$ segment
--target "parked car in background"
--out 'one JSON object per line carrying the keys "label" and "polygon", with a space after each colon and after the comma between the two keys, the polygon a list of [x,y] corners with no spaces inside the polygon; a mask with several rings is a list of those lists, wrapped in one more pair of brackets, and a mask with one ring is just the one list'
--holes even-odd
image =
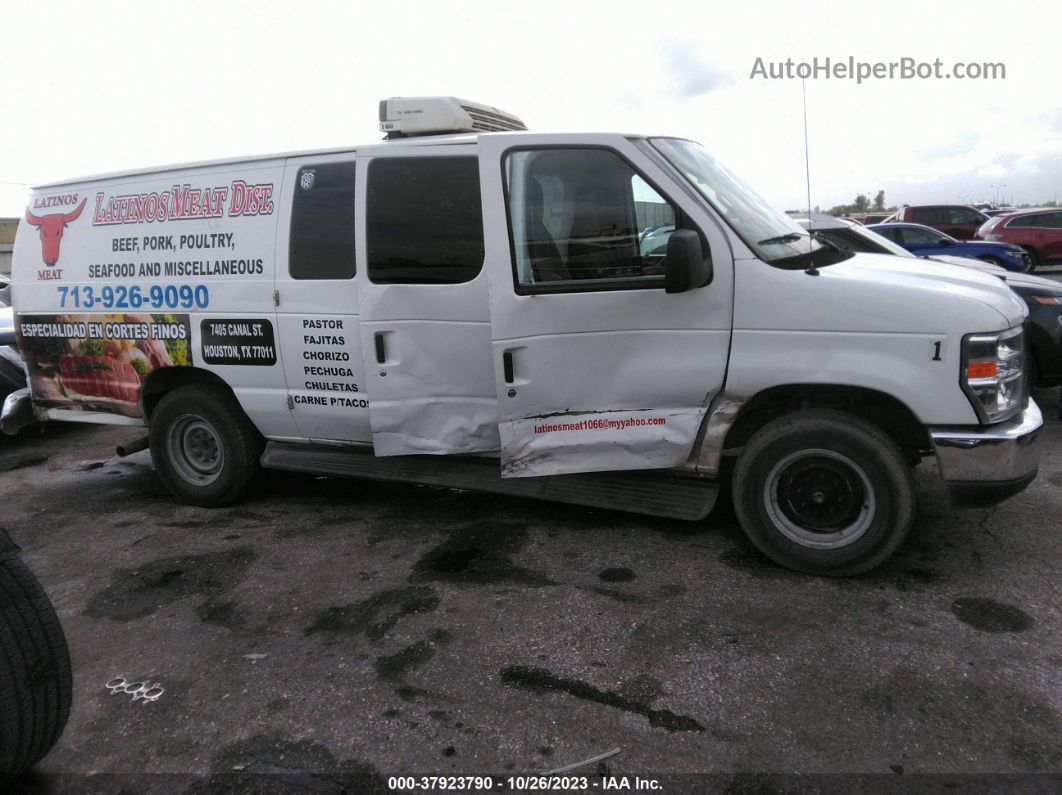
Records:
{"label": "parked car in background", "polygon": [[935,229],[917,224],[892,223],[875,225],[868,227],[917,255],[935,256],[940,253],[979,259],[1010,271],[1027,272],[1033,268],[1030,256],[1022,247],[1007,243],[969,240],[961,241]]}
{"label": "parked car in background", "polygon": [[964,205],[917,205],[915,206],[905,206],[883,221],[883,223],[913,223],[931,227],[960,240],[971,240],[988,218],[986,214],[972,207]]}
{"label": "parked car in background", "polygon": [[1040,209],[1018,211],[990,218],[978,230],[977,239],[994,242],[1004,242],[1021,246],[1030,256],[1032,268],[1053,261],[1062,260],[1062,208],[1044,208]]}
{"label": "parked car in background", "polygon": [[[1030,383],[1038,387],[1050,387],[1062,384],[1062,283],[1026,274],[1010,272],[979,259],[944,255],[921,258],[928,261],[960,266],[993,273],[1003,280],[1028,305],[1030,318],[1029,345],[1031,356]],[[792,215],[792,218],[819,238],[847,251],[885,254],[913,258],[914,254],[874,230],[827,215],[815,214],[809,215]]]}
{"label": "parked car in background", "polygon": [[888,212],[879,213],[859,214],[844,216],[845,220],[849,220],[864,225],[874,224],[882,222],[890,216]]}

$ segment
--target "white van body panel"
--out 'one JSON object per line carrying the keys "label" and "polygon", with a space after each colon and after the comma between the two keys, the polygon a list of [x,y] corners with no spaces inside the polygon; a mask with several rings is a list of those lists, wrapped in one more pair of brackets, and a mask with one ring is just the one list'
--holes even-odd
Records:
{"label": "white van body panel", "polygon": [[[961,369],[962,337],[973,329],[986,332],[1005,330],[1023,322],[1026,307],[1010,290],[1000,290],[999,278],[967,269],[884,255],[859,253],[846,261],[818,269],[815,277],[802,270],[783,270],[756,260],[737,261],[733,346],[727,388],[729,395],[751,397],[764,389],[792,383],[848,385],[877,390],[900,400],[925,424],[974,423],[979,421],[966,395],[958,387]],[[937,369],[942,377],[926,377]]]}
{"label": "white van body panel", "polygon": [[[366,363],[373,447],[376,455],[483,453],[498,450],[497,407],[490,351],[490,329],[486,274],[483,269],[472,281],[454,284],[376,284],[369,278],[368,267],[361,266],[357,275],[361,304],[361,347]],[[478,148],[471,144],[427,148],[396,143],[358,148],[356,217],[358,262],[368,263],[371,230],[367,229],[368,184],[373,162],[382,158],[431,157],[478,157]]]}
{"label": "white van body panel", "polygon": [[276,237],[277,264],[275,286],[277,295],[278,337],[284,375],[298,437],[326,443],[371,444],[371,435],[367,395],[365,389],[365,361],[362,354],[359,292],[355,278],[298,279],[291,277],[289,261],[292,207],[298,175],[302,169],[326,164],[355,163],[355,152],[347,151],[287,158],[283,180],[285,188]]}
{"label": "white van body panel", "polygon": [[[597,135],[495,135],[481,137],[481,178],[486,236],[486,269],[489,275],[494,368],[498,399],[503,478],[597,471],[678,467],[687,462],[710,401],[721,390],[725,376],[732,316],[733,274],[730,246],[702,205],[693,201],[626,137]],[[517,294],[502,173],[506,151],[513,148],[604,147],[622,157],[669,201],[687,214],[709,241],[715,274],[711,285],[679,294],[666,294],[660,286],[651,289],[601,290],[547,294]],[[505,356],[511,356],[514,379],[504,380]]]}
{"label": "white van body panel", "polygon": [[[250,164],[230,163],[184,170],[137,174],[35,190],[17,234],[13,266],[18,312],[23,333],[39,320],[42,336],[34,344],[23,337],[22,347],[30,367],[35,399],[46,411],[81,412],[88,417],[118,414],[143,422],[126,374],[110,386],[111,395],[83,394],[67,365],[82,368],[82,374],[106,370],[111,359],[97,356],[102,340],[69,340],[52,334],[48,322],[73,322],[132,335],[139,328],[173,328],[185,335],[180,346],[157,339],[128,341],[128,364],[157,350],[160,364],[189,365],[212,372],[228,384],[255,425],[268,438],[298,437],[286,404],[286,385],[276,364],[275,311],[273,304],[276,229],[282,194],[283,162],[260,159]],[[230,334],[253,326],[271,341],[253,366],[226,364],[232,355],[209,356]],[[83,204],[83,210],[61,230],[57,248],[49,248],[46,217]],[[204,329],[220,332],[204,341]],[[227,321],[214,327],[204,325],[213,321]],[[110,339],[106,346],[125,345]]]}

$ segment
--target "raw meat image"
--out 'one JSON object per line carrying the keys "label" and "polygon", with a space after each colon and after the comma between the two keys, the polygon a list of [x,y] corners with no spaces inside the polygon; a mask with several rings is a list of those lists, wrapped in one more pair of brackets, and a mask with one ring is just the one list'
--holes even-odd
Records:
{"label": "raw meat image", "polygon": [[141,385],[151,372],[159,368],[191,364],[190,347],[190,328],[187,315],[149,314],[115,315],[20,315],[17,326],[19,345],[25,359],[35,403],[43,407],[105,412],[140,418],[139,398]]}

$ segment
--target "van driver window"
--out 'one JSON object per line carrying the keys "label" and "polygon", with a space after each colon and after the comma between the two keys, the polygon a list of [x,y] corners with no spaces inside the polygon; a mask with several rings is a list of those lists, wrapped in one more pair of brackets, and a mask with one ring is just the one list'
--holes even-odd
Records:
{"label": "van driver window", "polygon": [[374,159],[369,165],[367,209],[368,276],[376,284],[451,284],[471,281],[480,273],[485,257],[478,163],[477,157],[435,157]]}
{"label": "van driver window", "polygon": [[293,279],[351,279],[355,274],[354,200],[355,166],[352,162],[307,165],[299,169],[294,189],[289,246],[289,273]]}
{"label": "van driver window", "polygon": [[676,210],[616,153],[594,148],[550,149],[515,151],[506,158],[509,219],[513,237],[517,286],[523,288],[602,290],[662,286],[668,240],[676,227]]}

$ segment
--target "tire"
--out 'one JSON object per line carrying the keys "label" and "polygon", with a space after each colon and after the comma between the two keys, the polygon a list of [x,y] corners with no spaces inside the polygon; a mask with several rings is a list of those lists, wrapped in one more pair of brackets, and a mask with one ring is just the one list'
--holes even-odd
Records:
{"label": "tire", "polygon": [[46,755],[62,734],[70,712],[72,689],[71,669],[68,650],[61,625],[47,596],[34,576],[14,554],[17,549],[0,529],[0,791],[4,782],[26,771]]}
{"label": "tire", "polygon": [[765,555],[780,565],[799,572],[829,576],[848,576],[868,571],[884,562],[902,543],[911,529],[915,512],[913,473],[896,444],[882,431],[858,417],[836,410],[809,410],[786,415],[769,422],[753,435],[739,456],[733,478],[733,503],[739,520],[750,541]]}
{"label": "tire", "polygon": [[1021,272],[1032,273],[1041,263],[1040,256],[1036,250],[1027,246],[1023,246],[1026,252],[1029,256],[1028,266],[1023,268]]}
{"label": "tire", "polygon": [[259,461],[266,442],[228,390],[220,386],[194,385],[179,388],[165,395],[157,405],[151,417],[149,435],[151,456],[157,473],[166,487],[182,501],[202,507],[221,507],[235,502],[248,491],[260,469]]}

